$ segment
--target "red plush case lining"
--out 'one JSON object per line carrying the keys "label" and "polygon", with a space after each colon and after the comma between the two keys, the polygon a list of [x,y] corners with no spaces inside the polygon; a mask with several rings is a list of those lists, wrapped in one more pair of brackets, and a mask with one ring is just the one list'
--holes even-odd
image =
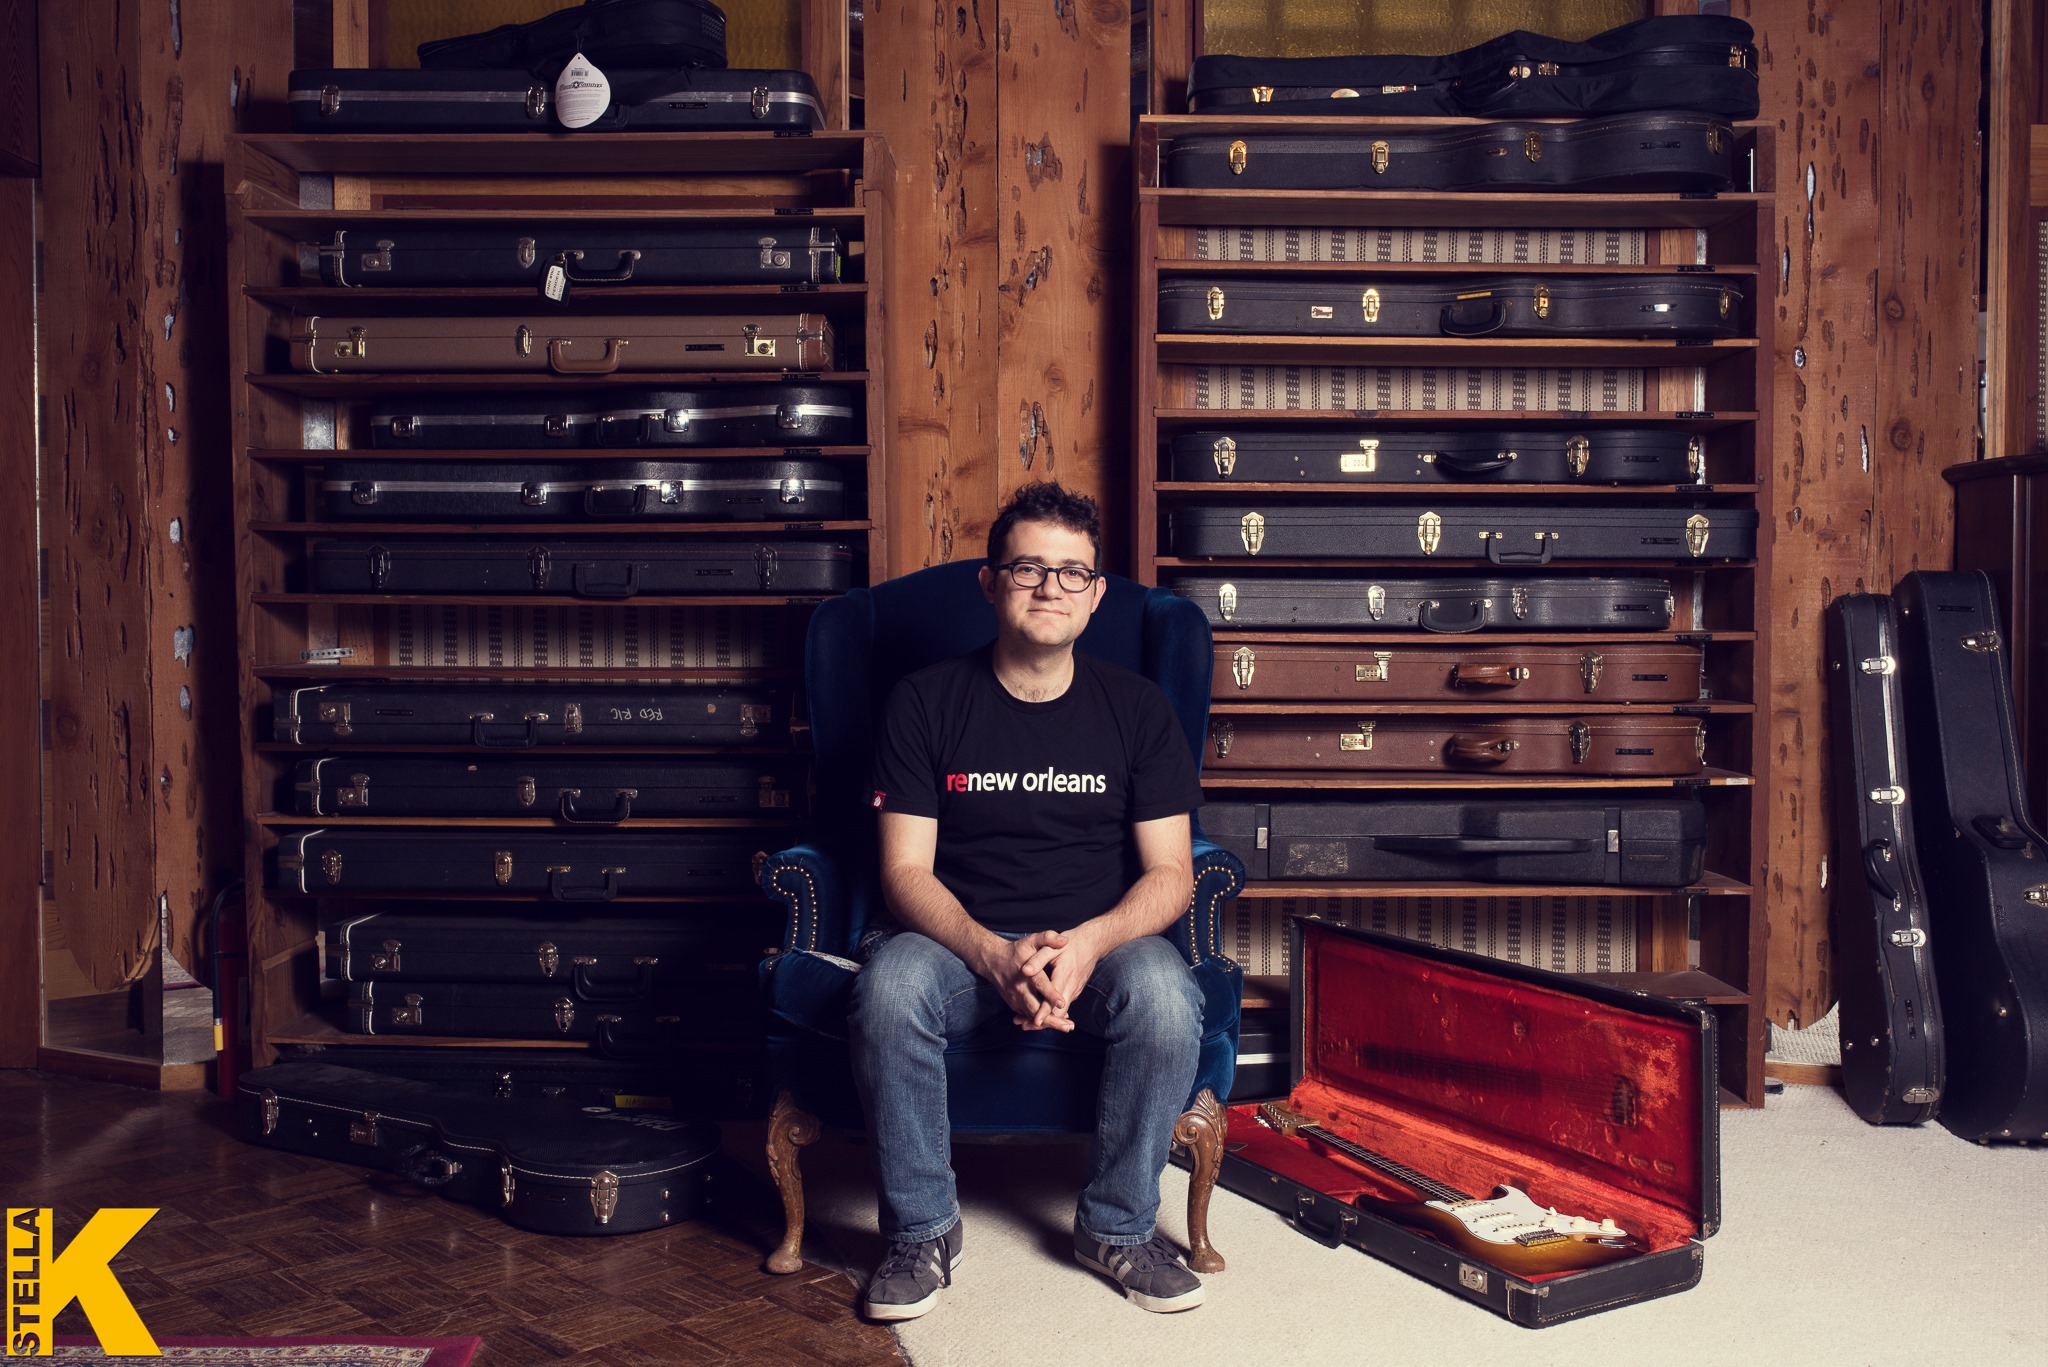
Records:
{"label": "red plush case lining", "polygon": [[[1304,1022],[1303,1074],[1290,1099],[1291,1108],[1350,1140],[1468,1194],[1484,1197],[1503,1182],[1521,1188],[1541,1204],[1595,1219],[1612,1217],[1659,1252],[1697,1237],[1705,1204],[1703,1143],[1706,1053],[1699,1022],[1651,1014],[1353,938],[1305,923],[1296,989]],[[1363,1190],[1397,1199],[1415,1198],[1404,1186],[1261,1127],[1254,1108],[1234,1108],[1228,1133],[1238,1156],[1344,1200]]]}

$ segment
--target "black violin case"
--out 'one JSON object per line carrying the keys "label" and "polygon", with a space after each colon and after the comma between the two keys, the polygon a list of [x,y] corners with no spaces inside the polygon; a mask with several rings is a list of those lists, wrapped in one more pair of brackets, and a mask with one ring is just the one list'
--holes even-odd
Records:
{"label": "black violin case", "polygon": [[1492,629],[1515,631],[1556,630],[1662,631],[1670,628],[1674,605],[1670,582],[1642,576],[1603,578],[1569,575],[1497,577],[1450,574],[1396,579],[1179,576],[1167,583],[1172,591],[1201,605],[1214,628],[1298,627],[1421,630],[1450,635]]}
{"label": "black violin case", "polygon": [[1298,430],[1233,428],[1176,433],[1170,444],[1170,480],[1191,482],[1478,483],[1689,484],[1706,482],[1704,442],[1698,435],[1677,430],[1620,428],[1433,431],[1335,427]]}
{"label": "black violin case", "polygon": [[1872,1124],[1924,1122],[1935,1114],[1944,1088],[1944,1032],[1930,936],[1930,910],[1915,841],[1916,789],[1909,776],[1907,715],[1903,696],[1897,616],[1889,596],[1856,594],[1837,597],[1828,608],[1827,643],[1835,834],[1833,905],[1844,1091],[1853,1109]]}
{"label": "black violin case", "polygon": [[709,1195],[719,1148],[718,1130],[708,1122],[637,1110],[594,1110],[478,1096],[410,1079],[301,1060],[243,1072],[236,1083],[242,1135],[252,1143],[393,1172],[442,1195],[495,1213],[519,1228],[550,1234],[623,1234],[662,1227],[697,1215]]}
{"label": "black violin case", "polygon": [[478,394],[437,392],[380,395],[369,404],[368,437],[373,449],[500,449],[801,446],[859,444],[859,391],[851,387],[793,382],[713,384],[689,389],[609,390],[596,395],[554,390],[542,395],[497,392]]}
{"label": "black violin case", "polygon": [[301,686],[279,685],[273,689],[273,739],[295,745],[428,744],[472,745],[480,749],[528,749],[538,745],[611,746],[767,744],[787,739],[786,712],[768,689],[689,686],[399,684],[366,682]]}
{"label": "black violin case", "polygon": [[2048,1139],[2048,842],[2027,812],[2017,745],[2006,640],[1990,580],[1981,572],[1914,572],[1903,577],[1895,591],[1901,628],[1900,662],[1915,724],[1906,730],[1906,749],[1919,800],[1914,826],[1922,873],[1942,894],[1928,929],[1941,1002],[1947,1070],[1935,1117],[1959,1137],[1979,1141]]}
{"label": "black violin case", "polygon": [[846,516],[845,465],[818,457],[715,460],[641,459],[554,461],[336,460],[325,467],[319,482],[321,516],[330,521],[687,520],[741,522],[825,521]]}
{"label": "black violin case", "polygon": [[642,542],[613,538],[535,540],[479,535],[424,535],[399,537],[314,540],[308,548],[308,580],[313,592],[544,595],[560,593],[588,599],[623,600],[643,595],[836,594],[851,586],[853,550],[847,543],[788,540],[677,539]]}
{"label": "black violin case", "polygon": [[701,69],[608,71],[611,93],[608,108],[593,122],[570,131],[557,118],[553,78],[536,78],[521,70],[424,70],[408,68],[337,68],[292,71],[286,99],[295,133],[537,132],[575,135],[608,132],[735,131],[814,131],[824,128],[823,105],[814,81],[805,72],[784,70]]}
{"label": "black violin case", "polygon": [[1405,190],[1482,191],[1534,190],[1719,192],[1747,186],[1748,173],[1739,174],[1734,130],[1726,119],[1712,115],[1661,112],[1623,115],[1565,123],[1513,122],[1419,130],[1385,129],[1353,134],[1297,131],[1250,122],[1238,133],[1184,135],[1173,139],[1162,157],[1162,183],[1168,187],[1243,190]]}
{"label": "black violin case", "polygon": [[1555,559],[1626,560],[1749,559],[1754,557],[1758,516],[1754,510],[1626,505],[1562,505],[1546,503],[1518,505],[1380,503],[1336,506],[1279,505],[1177,508],[1166,514],[1166,541],[1171,554],[1184,557],[1283,558],[1430,557],[1484,561],[1501,566],[1544,565]]}
{"label": "black violin case", "polygon": [[777,764],[714,757],[688,758],[593,755],[585,757],[424,755],[362,753],[300,760],[294,772],[294,811],[303,816],[375,816],[552,817],[570,826],[615,826],[635,818],[789,815],[802,809],[802,788]]}
{"label": "black violin case", "polygon": [[1158,325],[1162,333],[1283,336],[1396,337],[1614,338],[1704,340],[1737,336],[1743,325],[1742,291],[1735,284],[1697,276],[1476,276],[1444,281],[1384,280],[1365,285],[1360,278],[1256,278],[1225,275],[1168,280],[1159,286]]}
{"label": "black violin case", "polygon": [[671,897],[745,893],[753,887],[754,862],[763,855],[761,832],[744,830],[671,829],[567,834],[521,828],[390,829],[357,827],[286,832],[275,849],[276,885],[282,891],[321,896],[369,894],[448,894],[546,897],[566,903],[609,902],[618,897]]}
{"label": "black violin case", "polygon": [[301,282],[336,287],[533,287],[551,299],[563,299],[573,287],[617,285],[828,284],[840,279],[842,243],[836,228],[783,224],[714,225],[640,223],[607,225],[542,220],[524,224],[472,226],[368,223],[334,231],[326,242],[299,244]]}
{"label": "black violin case", "polygon": [[528,22],[499,25],[489,30],[421,43],[415,53],[421,69],[454,70],[521,68],[550,80],[579,52],[603,70],[618,66],[724,67],[727,57],[725,13],[709,0],[585,0]]}

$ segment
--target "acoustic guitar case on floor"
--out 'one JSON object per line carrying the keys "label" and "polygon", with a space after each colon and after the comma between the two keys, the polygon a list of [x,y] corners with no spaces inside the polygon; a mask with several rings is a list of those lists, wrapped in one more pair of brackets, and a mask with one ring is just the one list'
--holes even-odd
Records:
{"label": "acoustic guitar case on floor", "polygon": [[1895,593],[1901,628],[1900,662],[1911,714],[1905,747],[1918,801],[1913,828],[1926,885],[1941,892],[1927,928],[1941,1002],[1947,1076],[1935,1117],[1957,1136],[1978,1141],[2048,1139],[2048,842],[2027,811],[2017,746],[2006,639],[1990,580],[1981,572],[1912,572],[1902,578]]}
{"label": "acoustic guitar case on floor", "polygon": [[718,1130],[709,1122],[638,1110],[591,1110],[474,1095],[416,1080],[301,1060],[243,1072],[236,1082],[242,1137],[256,1144],[401,1174],[426,1189],[497,1214],[517,1227],[547,1234],[606,1235],[655,1229],[697,1216],[710,1195],[719,1148]]}
{"label": "acoustic guitar case on floor", "polygon": [[859,444],[860,391],[850,386],[783,382],[779,383],[720,383],[683,389],[616,389],[594,394],[555,390],[545,394],[433,392],[379,396],[369,404],[368,435],[372,449],[496,449],[513,450],[693,447],[790,447]]}
{"label": "acoustic guitar case on floor", "polygon": [[1873,1124],[1920,1123],[1934,1116],[1944,1088],[1944,1035],[1930,933],[1931,915],[1915,841],[1916,788],[1910,778],[1897,616],[1890,596],[1854,594],[1837,597],[1828,606],[1827,645],[1835,834],[1833,904],[1844,1091],[1854,1111]]}
{"label": "acoustic guitar case on floor", "polygon": [[1683,887],[1697,882],[1704,871],[1707,828],[1704,806],[1693,800],[1588,801],[1563,798],[1509,801],[1452,799],[1205,804],[1200,813],[1203,832],[1245,861],[1250,878],[1265,880],[1363,882],[1435,880],[1554,885]]}
{"label": "acoustic guitar case on floor", "polygon": [[[1290,922],[1292,1088],[1278,1108],[1231,1104],[1219,1182],[1329,1247],[1351,1246],[1525,1327],[1538,1328],[1692,1288],[1701,1278],[1705,1245],[1720,1218],[1718,1094],[1713,1016],[1702,1007],[1360,929],[1297,918]],[[1469,1208],[1460,1198],[1485,1200],[1510,1183],[1530,1204],[1519,1218],[1502,1206]],[[1571,1233],[1542,1226],[1553,1206],[1560,1224],[1585,1220],[1591,1232]],[[1420,1038],[1416,1021],[1443,1022],[1443,1031]],[[1465,1233],[1461,1209],[1491,1238]]]}
{"label": "acoustic guitar case on floor", "polygon": [[1374,191],[1478,191],[1563,190],[1629,192],[1719,192],[1739,187],[1734,129],[1724,117],[1658,112],[1622,115],[1564,123],[1510,122],[1420,130],[1382,129],[1350,133],[1299,132],[1252,118],[1235,134],[1192,134],[1173,138],[1162,156],[1162,185],[1178,189]]}
{"label": "acoustic guitar case on floor", "polygon": [[722,460],[633,459],[568,461],[337,460],[326,466],[319,481],[320,513],[328,521],[595,521],[678,520],[741,522],[821,521],[842,518],[847,512],[845,466],[819,457]]}
{"label": "acoustic guitar case on floor", "polygon": [[586,0],[528,22],[500,25],[485,31],[429,41],[416,46],[419,67],[433,71],[519,68],[550,80],[579,52],[603,70],[616,66],[723,67],[727,60],[726,14],[708,0]]}
{"label": "acoustic guitar case on floor", "polygon": [[1519,30],[1444,56],[1368,55],[1292,58],[1205,55],[1194,58],[1188,80],[1188,112],[1205,115],[1408,117],[1569,117],[1657,110],[1720,114],[1735,119],[1754,119],[1759,109],[1758,60],[1750,24],[1728,16],[1683,15],[1645,18],[1577,42]]}
{"label": "acoustic guitar case on floor", "polygon": [[1705,730],[1699,719],[1672,715],[1563,717],[1559,716],[1412,716],[1212,715],[1205,764],[1216,769],[1683,777],[1699,773],[1704,763]]}
{"label": "acoustic guitar case on floor", "polygon": [[308,576],[312,591],[336,593],[562,595],[601,600],[625,600],[643,595],[836,594],[851,586],[853,550],[847,543],[788,540],[732,540],[685,538],[640,542],[614,538],[524,540],[486,535],[424,535],[311,541],[308,550]]}
{"label": "acoustic guitar case on floor", "polygon": [[526,829],[451,828],[429,829],[329,828],[284,833],[275,851],[276,887],[283,891],[322,896],[369,894],[456,894],[551,899],[566,903],[609,902],[620,896],[657,897],[747,894],[765,843],[761,831],[692,829],[564,834]]}
{"label": "acoustic guitar case on floor", "polygon": [[1215,645],[1212,703],[1282,700],[1378,702],[1491,701],[1506,709],[1532,702],[1689,704],[1703,695],[1703,652],[1698,646],[1638,644],[1518,644],[1501,646],[1230,644]]}
{"label": "acoustic guitar case on floor", "polygon": [[1532,503],[1516,505],[1382,503],[1335,506],[1286,505],[1174,508],[1165,515],[1168,552],[1181,557],[1288,558],[1429,557],[1482,561],[1505,567],[1544,565],[1555,559],[1628,560],[1744,560],[1754,558],[1758,515],[1753,509],[1641,506],[1578,506]]}
{"label": "acoustic guitar case on floor", "polygon": [[566,989],[577,1001],[633,1000],[675,993],[693,983],[752,974],[768,936],[748,923],[721,914],[633,916],[516,915],[467,909],[452,912],[405,906],[343,917],[325,929],[326,959],[332,975],[344,982],[421,982],[522,984]]}
{"label": "acoustic guitar case on floor", "polygon": [[303,133],[535,133],[573,136],[612,132],[814,132],[824,128],[823,104],[814,80],[803,71],[754,69],[608,70],[611,91],[607,107],[594,121],[569,130],[560,120],[553,79],[539,79],[519,70],[425,70],[406,68],[331,68],[292,71],[287,98],[293,132]]}
{"label": "acoustic guitar case on floor", "polygon": [[1173,592],[1200,605],[1214,627],[1248,629],[1274,627],[1411,630],[1454,635],[1478,631],[1667,630],[1675,605],[1670,582],[1655,577],[1603,578],[1564,575],[1493,578],[1452,574],[1422,578],[1374,579],[1360,577],[1274,578],[1239,574],[1231,577],[1183,575],[1167,581]]}
{"label": "acoustic guitar case on floor", "polygon": [[781,765],[747,760],[596,755],[583,757],[420,755],[364,753],[299,760],[294,773],[294,811],[302,816],[350,816],[553,817],[567,826],[616,826],[636,818],[793,816],[802,810],[802,784]]}
{"label": "acoustic guitar case on floor", "polygon": [[280,1062],[314,1062],[421,1081],[461,1095],[542,1103],[555,1110],[585,1107],[679,1113],[717,1118],[751,1118],[764,1112],[766,1092],[763,1050],[745,1045],[681,1044],[671,1056],[605,1058],[588,1049],[467,1046],[457,1049],[364,1042],[280,1046]]}
{"label": "acoustic guitar case on floor", "polygon": [[1705,484],[1705,446],[1700,436],[1682,431],[1651,429],[1412,431],[1374,427],[1298,429],[1236,428],[1180,433],[1171,441],[1171,480],[1210,483],[1296,483],[1593,484]]}
{"label": "acoustic guitar case on floor", "polygon": [[1167,280],[1158,287],[1158,327],[1162,333],[1315,337],[1594,338],[1705,340],[1737,336],[1744,321],[1742,290],[1734,283],[1696,276],[1461,276],[1454,280],[1368,279],[1359,276],[1266,278],[1219,275]]}
{"label": "acoustic guitar case on floor", "polygon": [[771,223],[730,225],[610,224],[538,220],[531,223],[477,226],[367,223],[333,231],[325,241],[298,244],[300,283],[336,287],[450,288],[527,286],[556,301],[579,289],[634,285],[651,286],[776,284],[827,284],[839,281],[843,244],[836,228]]}
{"label": "acoustic guitar case on floor", "polygon": [[600,375],[618,372],[744,372],[833,369],[838,355],[831,321],[813,313],[684,316],[584,315],[558,312],[525,316],[300,316],[292,320],[289,355],[295,371],[325,374],[448,372]]}
{"label": "acoustic guitar case on floor", "polygon": [[707,686],[530,685],[349,683],[298,686],[279,684],[273,690],[273,739],[296,745],[431,744],[473,746],[480,750],[522,750],[540,746],[700,746],[780,743],[787,740],[787,710],[772,689]]}

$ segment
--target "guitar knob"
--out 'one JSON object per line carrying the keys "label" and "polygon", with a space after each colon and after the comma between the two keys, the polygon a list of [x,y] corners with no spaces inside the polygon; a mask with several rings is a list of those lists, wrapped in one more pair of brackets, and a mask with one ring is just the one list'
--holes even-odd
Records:
{"label": "guitar knob", "polygon": [[1619,1234],[1620,1230],[1617,1224],[1610,1216],[1602,1220],[1600,1226],[1600,1232],[1604,1234]]}

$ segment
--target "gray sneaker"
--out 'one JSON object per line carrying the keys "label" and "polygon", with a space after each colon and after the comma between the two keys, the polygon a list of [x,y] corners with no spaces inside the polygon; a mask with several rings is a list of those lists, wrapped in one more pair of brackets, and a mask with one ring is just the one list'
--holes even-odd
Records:
{"label": "gray sneaker", "polygon": [[1195,1308],[1204,1302],[1204,1288],[1198,1277],[1185,1266],[1170,1244],[1156,1233],[1143,1244],[1131,1246],[1103,1244],[1077,1228],[1075,1236],[1075,1256],[1082,1265],[1116,1280],[1130,1300],[1147,1311],[1166,1313]]}
{"label": "gray sneaker", "polygon": [[901,1321],[920,1317],[934,1307],[941,1290],[950,1285],[961,1258],[964,1237],[962,1224],[956,1223],[944,1236],[917,1242],[895,1241],[868,1284],[862,1308],[868,1318],[879,1321]]}

